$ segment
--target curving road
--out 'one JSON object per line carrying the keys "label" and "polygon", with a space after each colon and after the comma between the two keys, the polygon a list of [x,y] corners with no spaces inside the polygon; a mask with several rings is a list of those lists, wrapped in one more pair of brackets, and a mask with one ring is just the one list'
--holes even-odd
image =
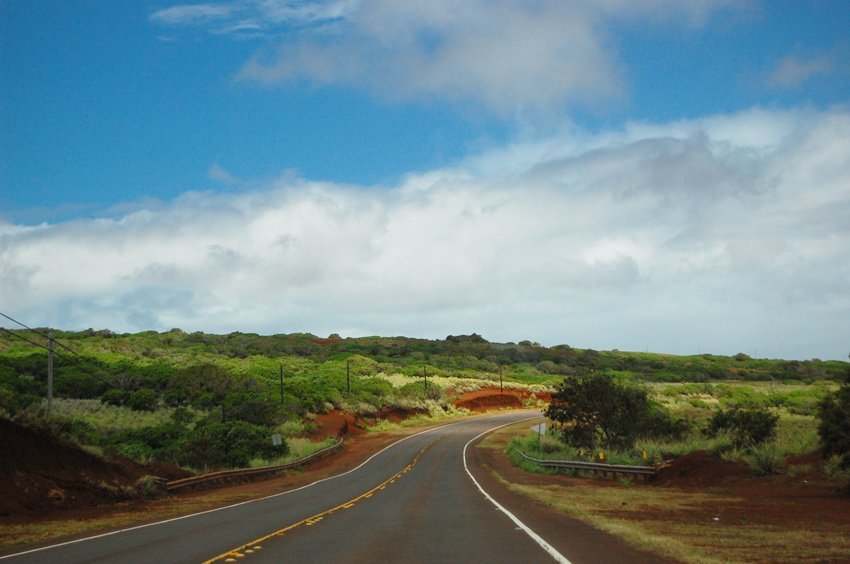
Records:
{"label": "curving road", "polygon": [[[349,472],[273,496],[233,506],[5,557],[11,562],[60,562],[64,564],[88,562],[148,563],[153,562],[377,562],[569,562],[567,558],[490,497],[467,468],[467,447],[474,439],[492,429],[529,418],[531,414],[514,412],[449,424],[412,435],[389,446]],[[558,544],[563,552],[566,539],[558,538]]]}

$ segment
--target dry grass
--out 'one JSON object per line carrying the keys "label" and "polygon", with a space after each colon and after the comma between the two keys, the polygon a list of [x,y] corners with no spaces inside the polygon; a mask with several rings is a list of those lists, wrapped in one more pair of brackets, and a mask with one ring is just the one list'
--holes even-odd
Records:
{"label": "dry grass", "polygon": [[[799,522],[787,522],[781,525],[749,518],[746,509],[750,505],[747,499],[724,488],[708,488],[704,491],[647,485],[578,479],[545,485],[512,484],[497,474],[500,480],[513,490],[621,538],[637,547],[684,562],[716,562],[769,561],[773,562],[828,561],[850,561],[850,532],[845,525],[831,522],[815,515],[800,515]],[[527,432],[528,423],[499,430],[485,439],[480,446],[504,451],[512,437]],[[726,508],[733,509],[734,519],[723,514]]]}

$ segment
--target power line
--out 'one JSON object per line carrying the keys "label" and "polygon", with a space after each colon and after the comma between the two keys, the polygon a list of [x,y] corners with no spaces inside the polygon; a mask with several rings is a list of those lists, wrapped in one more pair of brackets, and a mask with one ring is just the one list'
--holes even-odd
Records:
{"label": "power line", "polygon": [[[96,364],[92,363],[85,366],[76,358],[66,356],[54,350],[53,353],[66,361],[79,367],[92,369],[108,375],[103,369]],[[34,341],[0,326],[0,330],[40,348],[50,351],[49,347]],[[89,375],[93,377],[109,387],[118,387],[113,383],[93,372],[89,372]],[[80,358],[84,358],[78,353],[71,351]],[[96,359],[90,359],[89,362],[96,362]],[[54,338],[53,343],[58,343]],[[8,317],[1,313],[4,317]]]}
{"label": "power line", "polygon": [[25,337],[5,328],[1,327],[0,326],[0,330],[13,336],[23,340],[35,346],[49,350],[48,346],[43,345]]}
{"label": "power line", "polygon": [[74,354],[79,356],[79,353],[68,347],[54,338],[28,326],[4,313],[0,311],[0,316],[4,317],[17,324],[41,336],[46,339],[51,340],[56,344]]}

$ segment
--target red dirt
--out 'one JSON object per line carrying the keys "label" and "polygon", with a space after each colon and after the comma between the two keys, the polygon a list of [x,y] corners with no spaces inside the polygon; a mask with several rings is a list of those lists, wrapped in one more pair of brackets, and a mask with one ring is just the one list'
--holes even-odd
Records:
{"label": "red dirt", "polygon": [[[798,467],[794,474],[757,476],[744,463],[725,461],[708,452],[698,451],[674,459],[661,471],[656,479],[633,487],[664,488],[681,491],[684,497],[693,492],[717,497],[716,501],[709,499],[695,504],[690,509],[662,510],[647,508],[638,513],[628,512],[617,513],[618,517],[629,519],[664,520],[682,523],[699,523],[714,522],[714,518],[728,525],[749,524],[783,528],[790,530],[820,530],[841,531],[850,536],[850,497],[837,490],[834,484],[826,480],[819,469],[821,461],[819,456],[791,457],[786,461],[791,468]],[[549,475],[528,473],[514,465],[502,449],[478,449],[484,463],[512,483],[540,486],[556,485],[565,488],[582,486],[622,488],[616,480],[560,475]]]}
{"label": "red dirt", "polygon": [[0,516],[18,514],[40,514],[61,508],[68,508],[109,503],[129,497],[130,493],[127,488],[133,488],[138,480],[148,474],[170,479],[188,476],[190,474],[173,465],[158,464],[147,467],[126,459],[108,462],[73,445],[59,440],[50,434],[24,427],[5,419],[0,419],[0,438],[8,455],[0,459]]}
{"label": "red dirt", "polygon": [[743,463],[739,462],[725,461],[706,451],[695,451],[679,457],[670,462],[659,474],[655,482],[659,486],[686,488],[701,488],[725,485],[731,482],[738,482],[752,476],[751,470]]}
{"label": "red dirt", "polygon": [[358,426],[354,416],[337,410],[334,410],[327,413],[316,415],[313,421],[314,429],[309,432],[309,437],[314,440],[323,440],[329,437],[335,437],[356,436],[361,434],[365,431]]}
{"label": "red dirt", "polygon": [[526,390],[513,389],[509,388],[502,391],[494,387],[487,387],[471,392],[463,393],[454,401],[454,405],[459,408],[464,408],[474,412],[481,412],[496,408],[509,408],[514,409],[523,407],[523,402],[534,397],[547,402],[551,400],[551,394],[547,393],[543,393],[533,394]]}
{"label": "red dirt", "polygon": [[[626,520],[677,523],[681,525],[728,527],[726,535],[732,540],[750,528],[793,533],[804,531],[831,535],[830,541],[813,535],[808,548],[804,549],[794,544],[798,536],[789,535],[788,545],[763,546],[763,561],[788,561],[789,554],[808,551],[818,555],[818,548],[827,549],[832,545],[824,544],[818,547],[816,543],[843,542],[837,539],[850,538],[850,496],[842,493],[824,477],[820,468],[822,460],[816,455],[788,458],[786,462],[792,472],[779,475],[757,476],[744,464],[724,461],[707,452],[695,452],[673,459],[654,481],[633,483],[632,488],[661,488],[673,490],[688,502],[676,508],[641,507],[640,511],[616,510],[607,512],[613,517]],[[493,470],[510,483],[537,486],[612,488],[625,487],[613,479],[535,474],[526,472],[513,464],[504,451],[511,434],[507,431],[492,441],[502,448],[476,448],[476,455],[485,466]]]}
{"label": "red dirt", "polygon": [[363,428],[373,426],[377,424],[381,421],[388,421],[392,423],[398,423],[417,415],[428,412],[423,409],[411,409],[389,408],[384,407],[373,415],[365,415],[358,417],[357,424]]}

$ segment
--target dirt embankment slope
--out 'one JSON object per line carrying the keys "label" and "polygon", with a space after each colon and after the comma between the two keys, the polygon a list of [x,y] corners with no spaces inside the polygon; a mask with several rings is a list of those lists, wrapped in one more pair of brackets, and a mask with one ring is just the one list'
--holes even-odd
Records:
{"label": "dirt embankment slope", "polygon": [[129,460],[107,461],[76,446],[58,439],[49,433],[25,427],[5,419],[0,419],[0,443],[4,448],[4,455],[0,460],[0,516],[21,515],[40,515],[61,509],[106,504],[135,495],[136,483],[145,476],[153,475],[169,479],[190,475],[173,465],[160,464],[144,466]]}

